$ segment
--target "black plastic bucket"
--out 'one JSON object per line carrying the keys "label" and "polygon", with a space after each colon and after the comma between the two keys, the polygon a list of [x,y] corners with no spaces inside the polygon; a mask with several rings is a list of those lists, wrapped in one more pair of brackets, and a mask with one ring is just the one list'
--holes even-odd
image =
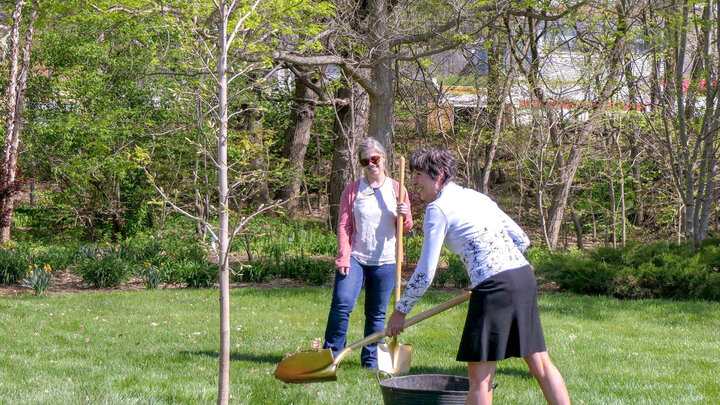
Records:
{"label": "black plastic bucket", "polygon": [[[384,405],[400,405],[445,404],[465,404],[469,386],[469,380],[465,377],[451,375],[429,374],[394,377],[388,373],[378,372],[377,378],[381,388]],[[381,374],[387,374],[390,378],[383,380],[379,379]]]}

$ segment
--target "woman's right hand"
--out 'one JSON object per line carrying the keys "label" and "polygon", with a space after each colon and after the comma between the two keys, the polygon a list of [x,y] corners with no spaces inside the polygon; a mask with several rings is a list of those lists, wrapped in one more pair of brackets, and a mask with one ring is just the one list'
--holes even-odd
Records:
{"label": "woman's right hand", "polygon": [[409,204],[407,204],[403,202],[398,202],[396,209],[397,214],[400,215],[407,216],[408,212],[409,212]]}
{"label": "woman's right hand", "polygon": [[349,271],[349,267],[337,267],[337,270],[341,275],[346,276],[348,275]]}

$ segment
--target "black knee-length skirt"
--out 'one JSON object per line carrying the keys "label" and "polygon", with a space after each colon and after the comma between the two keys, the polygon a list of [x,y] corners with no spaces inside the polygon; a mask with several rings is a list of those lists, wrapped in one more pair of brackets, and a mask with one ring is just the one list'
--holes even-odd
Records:
{"label": "black knee-length skirt", "polygon": [[465,362],[498,361],[512,357],[522,357],[546,350],[537,303],[537,284],[533,269],[529,265],[520,268],[501,272],[483,281],[472,290],[466,321],[456,360]]}

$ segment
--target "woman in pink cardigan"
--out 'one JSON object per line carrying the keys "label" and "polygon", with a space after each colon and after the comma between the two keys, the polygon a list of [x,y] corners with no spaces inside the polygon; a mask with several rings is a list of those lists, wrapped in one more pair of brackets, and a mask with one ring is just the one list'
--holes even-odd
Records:
{"label": "woman in pink cardigan", "polygon": [[[383,146],[374,138],[367,138],[360,145],[358,155],[363,171],[363,177],[347,186],[342,193],[337,227],[338,243],[338,253],[335,263],[336,271],[332,302],[325,334],[324,348],[331,348],[334,356],[345,347],[349,318],[364,284],[365,287],[365,322],[364,337],[384,328],[386,310],[394,284],[396,229],[397,213],[405,215],[403,228],[407,231],[413,226],[407,190],[403,202],[398,202],[399,183],[387,176],[385,167],[387,155]],[[376,342],[363,347],[361,357],[363,367],[377,369]]]}

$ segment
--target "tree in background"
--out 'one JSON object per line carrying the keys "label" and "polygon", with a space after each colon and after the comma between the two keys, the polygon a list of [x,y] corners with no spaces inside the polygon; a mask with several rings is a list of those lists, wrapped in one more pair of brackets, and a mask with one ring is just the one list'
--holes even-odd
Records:
{"label": "tree in background", "polygon": [[720,125],[720,66],[718,62],[720,53],[720,16],[717,3],[709,2],[700,7],[685,1],[670,3],[668,7],[659,10],[653,3],[649,25],[649,39],[653,45],[650,51],[655,65],[653,82],[660,86],[658,105],[646,115],[651,133],[661,146],[667,163],[673,186],[680,197],[678,213],[679,232],[694,245],[708,236],[710,216],[716,204],[718,129]]}
{"label": "tree in background", "polygon": [[3,55],[9,57],[9,78],[7,90],[7,107],[2,160],[0,164],[0,242],[7,242],[10,238],[10,231],[14,206],[14,196],[19,190],[21,181],[18,175],[18,157],[23,120],[28,73],[31,67],[31,55],[35,28],[34,26],[38,16],[39,0],[33,0],[30,15],[24,29],[25,35],[22,44],[20,38],[23,27],[22,21],[23,17],[24,0],[17,0],[12,15],[12,25],[8,34],[10,43]]}

